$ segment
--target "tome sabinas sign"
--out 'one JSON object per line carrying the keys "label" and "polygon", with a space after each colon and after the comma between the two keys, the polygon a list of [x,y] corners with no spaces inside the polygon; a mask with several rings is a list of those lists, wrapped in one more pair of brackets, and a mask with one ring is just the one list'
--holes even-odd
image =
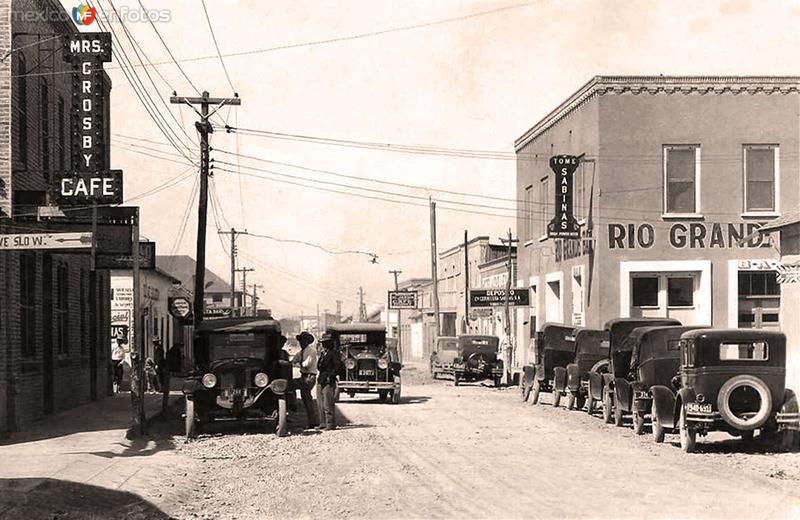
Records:
{"label": "tome sabinas sign", "polygon": [[547,238],[580,238],[579,226],[573,214],[573,175],[579,164],[579,160],[576,156],[562,155],[550,157],[549,165],[555,174],[555,215],[547,227]]}

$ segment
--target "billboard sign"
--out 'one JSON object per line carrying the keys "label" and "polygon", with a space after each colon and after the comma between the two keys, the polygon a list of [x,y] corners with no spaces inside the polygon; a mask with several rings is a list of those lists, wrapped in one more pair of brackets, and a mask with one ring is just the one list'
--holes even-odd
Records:
{"label": "billboard sign", "polygon": [[579,157],[567,155],[558,155],[550,158],[549,164],[555,175],[555,214],[547,226],[547,238],[580,238],[580,231],[578,223],[574,216],[573,209],[573,175],[579,164]]}
{"label": "billboard sign", "polygon": [[388,291],[388,308],[392,310],[415,309],[419,308],[419,293],[415,291]]}
{"label": "billboard sign", "polygon": [[[470,289],[470,306],[478,308],[481,307],[496,307],[505,305],[506,297],[506,288],[498,289]],[[525,287],[519,287],[517,288],[511,288],[508,294],[509,306],[530,306],[529,289]]]}

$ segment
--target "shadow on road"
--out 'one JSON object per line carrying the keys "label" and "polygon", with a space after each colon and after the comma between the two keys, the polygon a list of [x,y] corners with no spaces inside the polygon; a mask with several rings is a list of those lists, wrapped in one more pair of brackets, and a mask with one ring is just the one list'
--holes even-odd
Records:
{"label": "shadow on road", "polygon": [[[750,441],[745,441],[739,438],[731,438],[723,440],[709,441],[704,441],[702,438],[698,437],[695,450],[696,453],[707,454],[723,454],[732,453],[756,455],[770,455],[784,451],[781,447],[781,440],[780,436],[769,436],[763,437],[759,435]],[[680,439],[669,440],[671,445],[680,448]]]}
{"label": "shadow on road", "polygon": [[52,479],[20,478],[18,479],[0,479],[0,519],[43,518],[54,520],[83,519],[126,519],[130,518],[145,519],[169,519],[168,515],[151,503],[134,494],[75,482]]}
{"label": "shadow on road", "polygon": [[[371,398],[360,398],[357,397],[353,398],[348,398],[340,399],[339,404],[344,404],[348,405],[352,404],[380,406],[397,406],[387,401],[381,401],[379,397]],[[430,396],[401,396],[399,405],[424,403],[432,399]]]}

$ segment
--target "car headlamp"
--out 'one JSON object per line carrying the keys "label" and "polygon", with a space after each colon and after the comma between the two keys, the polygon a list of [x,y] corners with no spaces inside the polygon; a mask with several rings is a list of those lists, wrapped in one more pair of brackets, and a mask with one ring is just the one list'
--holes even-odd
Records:
{"label": "car headlamp", "polygon": [[217,383],[217,377],[212,373],[206,373],[202,378],[202,384],[207,388],[213,388]]}
{"label": "car headlamp", "polygon": [[382,369],[386,369],[388,366],[388,362],[386,358],[380,358],[377,363],[379,368]]}
{"label": "car headlamp", "polygon": [[260,388],[266,387],[269,381],[269,380],[268,376],[264,373],[260,372],[255,375],[254,380],[255,385]]}
{"label": "car headlamp", "polygon": [[349,370],[351,370],[355,368],[356,364],[355,360],[351,358],[349,358],[345,360],[345,367]]}

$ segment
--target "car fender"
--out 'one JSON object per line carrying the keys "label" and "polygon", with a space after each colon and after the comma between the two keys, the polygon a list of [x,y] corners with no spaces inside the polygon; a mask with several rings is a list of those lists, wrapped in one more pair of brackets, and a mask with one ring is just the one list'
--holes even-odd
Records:
{"label": "car fender", "polygon": [[800,403],[795,392],[790,389],[785,389],[783,403],[781,409],[781,413],[796,413],[800,412]]}
{"label": "car fender", "polygon": [[578,391],[581,385],[580,376],[578,365],[573,363],[566,366],[566,382],[567,388],[571,391]]}
{"label": "car fender", "polygon": [[199,390],[203,388],[200,378],[188,378],[183,381],[182,387],[182,393],[187,396],[193,395],[195,393]]}
{"label": "car fender", "polygon": [[535,374],[535,365],[527,365],[523,367],[523,380],[526,385],[531,385]]}
{"label": "car fender", "polygon": [[658,385],[649,388],[653,399],[653,405],[658,418],[662,425],[669,428],[673,428],[675,424],[676,396],[674,392],[669,388],[665,386]]}
{"label": "car fender", "polygon": [[535,370],[534,376],[536,380],[543,381],[545,377],[545,373],[544,366],[540,364],[541,365],[536,365]]}
{"label": "car fender", "polygon": [[630,383],[623,378],[615,378],[613,386],[614,393],[615,405],[620,406],[623,411],[631,411],[632,395],[632,391]]}
{"label": "car fender", "polygon": [[689,387],[683,387],[678,390],[676,397],[673,409],[673,424],[676,420],[680,415],[681,409],[684,403],[694,402],[696,394],[693,388]]}
{"label": "car fender", "polygon": [[604,384],[603,374],[596,372],[589,372],[589,390],[590,394],[594,400],[602,400],[602,395]]}
{"label": "car fender", "polygon": [[556,391],[563,392],[566,390],[567,373],[565,367],[554,367],[554,388]]}

